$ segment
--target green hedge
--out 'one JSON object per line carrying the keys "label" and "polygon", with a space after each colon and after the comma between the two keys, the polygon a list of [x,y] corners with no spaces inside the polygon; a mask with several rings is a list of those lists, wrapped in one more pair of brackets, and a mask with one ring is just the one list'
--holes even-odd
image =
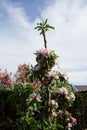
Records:
{"label": "green hedge", "polygon": [[[13,98],[12,100],[11,95],[14,95],[14,91],[12,90],[6,90],[2,89],[4,90],[0,90],[0,130],[22,130],[23,128],[22,129],[18,128],[18,124],[16,123],[18,118],[19,118],[17,113],[18,105],[19,101],[16,100],[16,98]],[[77,125],[74,129],[73,127],[73,130],[85,130],[87,127],[87,91],[82,91],[84,92],[78,92],[74,95],[76,95],[76,101],[74,103],[72,108],[70,108],[70,110],[74,117],[78,118],[77,119],[78,124]],[[25,91],[23,94],[23,97],[22,95],[19,95],[20,103],[21,108],[20,106],[20,108],[22,111],[23,113],[25,110],[26,109],[22,107],[22,104],[25,102],[28,95],[27,96],[26,95]],[[21,99],[24,97],[24,99],[25,100]],[[25,98],[24,96],[25,95],[26,97]]]}
{"label": "green hedge", "polygon": [[74,115],[77,119],[77,125],[74,129],[73,127],[73,130],[83,130],[87,129],[87,91],[80,91],[75,94],[76,95],[76,99],[73,105],[73,108],[71,108],[71,112],[73,113],[73,117]]}
{"label": "green hedge", "polygon": [[10,128],[12,121],[14,121],[16,118],[16,110],[17,112],[16,107],[15,101],[13,101],[9,100],[10,95],[14,94],[13,93],[13,91],[11,90],[6,90],[2,89],[4,90],[0,90],[0,130],[10,130]]}

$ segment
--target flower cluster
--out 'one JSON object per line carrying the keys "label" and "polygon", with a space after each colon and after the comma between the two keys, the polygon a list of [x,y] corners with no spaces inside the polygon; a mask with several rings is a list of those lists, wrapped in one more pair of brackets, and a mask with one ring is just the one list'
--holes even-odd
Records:
{"label": "flower cluster", "polygon": [[41,89],[41,81],[40,80],[36,78],[32,83],[32,88],[33,88],[35,92],[39,92]]}
{"label": "flower cluster", "polygon": [[51,104],[54,108],[58,108],[58,102],[56,102],[53,98],[50,103],[51,103]]}
{"label": "flower cluster", "polygon": [[39,65],[40,63],[41,68],[46,69],[44,70],[49,69],[50,70],[56,63],[56,61],[58,57],[53,50],[48,50],[45,48],[46,49],[41,49],[37,51],[36,50],[35,56],[36,54],[36,60]]}
{"label": "flower cluster", "polygon": [[62,71],[61,71],[58,73],[60,81],[65,82],[69,81],[68,80],[68,77],[66,72]]}
{"label": "flower cluster", "polygon": [[33,93],[29,95],[30,100],[35,100],[36,98],[37,101],[41,101],[41,96],[39,95],[41,94]]}
{"label": "flower cluster", "polygon": [[71,128],[76,125],[77,125],[77,122],[76,118],[72,117],[71,113],[67,112],[69,111],[63,110],[59,110],[57,114],[58,118],[61,119],[62,117],[63,121],[62,123],[65,123],[62,125],[66,125],[63,127],[66,129],[71,130]]}
{"label": "flower cluster", "polygon": [[68,101],[75,101],[75,96],[73,92],[71,92],[71,94],[67,97]]}
{"label": "flower cluster", "polygon": [[68,90],[64,87],[62,87],[58,89],[58,93],[65,95],[69,94],[68,93]]}
{"label": "flower cluster", "polygon": [[61,70],[60,73],[61,77],[62,76],[67,80],[68,80],[68,76],[66,72],[63,70]]}
{"label": "flower cluster", "polygon": [[49,78],[55,78],[56,76],[56,72],[55,71],[51,71],[49,72],[45,75]]}
{"label": "flower cluster", "polygon": [[29,77],[30,69],[28,68],[30,68],[29,64],[25,64],[21,65],[21,63],[18,67],[17,71],[15,75],[15,78],[16,82],[20,82],[24,83],[28,81],[29,81]]}
{"label": "flower cluster", "polygon": [[51,50],[43,49],[43,48],[39,50],[37,50],[35,54],[38,56],[41,55],[45,58],[47,58],[51,56],[53,51]]}
{"label": "flower cluster", "polygon": [[68,89],[66,87],[62,87],[58,89],[58,93],[61,95],[63,95],[66,100],[70,102],[76,101],[75,100],[75,96],[73,92],[68,92]]}
{"label": "flower cluster", "polygon": [[6,69],[3,73],[2,70],[0,70],[0,86],[6,85],[10,87],[11,87],[12,83],[11,77],[11,73],[8,73],[8,71]]}

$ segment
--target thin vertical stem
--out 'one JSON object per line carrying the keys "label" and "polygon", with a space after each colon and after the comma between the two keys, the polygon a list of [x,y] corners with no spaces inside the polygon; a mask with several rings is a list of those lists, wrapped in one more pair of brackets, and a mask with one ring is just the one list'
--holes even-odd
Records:
{"label": "thin vertical stem", "polygon": [[46,49],[47,47],[47,42],[46,37],[44,29],[43,31],[42,35],[43,33],[44,45]]}

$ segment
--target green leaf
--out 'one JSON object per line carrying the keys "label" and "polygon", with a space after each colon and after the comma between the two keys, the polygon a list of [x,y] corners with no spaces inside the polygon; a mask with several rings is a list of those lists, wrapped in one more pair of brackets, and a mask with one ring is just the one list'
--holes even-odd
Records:
{"label": "green leaf", "polygon": [[48,20],[47,18],[44,23],[44,25],[46,25]]}
{"label": "green leaf", "polygon": [[58,124],[57,123],[57,128],[65,129],[64,128],[62,125]]}
{"label": "green leaf", "polygon": [[41,26],[37,26],[33,29],[37,29],[42,27]]}
{"label": "green leaf", "polygon": [[53,27],[48,24],[47,23],[47,27],[51,29],[56,29]]}

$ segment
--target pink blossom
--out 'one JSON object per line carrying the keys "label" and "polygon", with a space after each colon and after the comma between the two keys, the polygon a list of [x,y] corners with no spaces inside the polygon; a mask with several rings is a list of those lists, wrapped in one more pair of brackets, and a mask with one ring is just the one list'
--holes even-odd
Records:
{"label": "pink blossom", "polygon": [[72,100],[69,98],[71,97],[67,95],[67,96],[64,97],[69,101]]}
{"label": "pink blossom", "polygon": [[6,69],[3,73],[0,69],[0,84],[3,85],[12,85],[11,74],[12,73],[8,73]]}
{"label": "pink blossom", "polygon": [[72,127],[72,123],[68,123],[68,128],[71,128]]}
{"label": "pink blossom", "polygon": [[65,111],[65,114],[68,115],[70,113],[67,111]]}
{"label": "pink blossom", "polygon": [[53,71],[49,72],[45,75],[49,78],[51,78],[49,77],[54,78],[56,76],[56,72],[51,72]]}
{"label": "pink blossom", "polygon": [[34,93],[32,94],[31,95],[30,93],[29,98],[34,99],[35,99],[40,102],[41,101],[41,97],[40,94]]}
{"label": "pink blossom", "polygon": [[58,93],[66,95],[68,94],[68,90],[64,87],[58,89]]}
{"label": "pink blossom", "polygon": [[40,102],[41,102],[41,98],[40,94],[37,94],[36,100]]}
{"label": "pink blossom", "polygon": [[37,94],[35,93],[31,94],[30,93],[29,98],[35,99],[33,98],[36,98]]}
{"label": "pink blossom", "polygon": [[75,101],[75,96],[73,92],[72,91],[70,96],[73,101]]}
{"label": "pink blossom", "polygon": [[37,56],[41,54],[42,55],[44,56],[42,57],[48,58],[51,54],[52,51],[50,51],[46,49],[41,49],[35,52],[37,53],[35,53]]}
{"label": "pink blossom", "polygon": [[61,70],[60,74],[61,73],[64,77],[67,81],[68,77],[67,73],[62,70]]}
{"label": "pink blossom", "polygon": [[57,108],[58,108],[58,104],[59,103],[55,102],[54,107]]}
{"label": "pink blossom", "polygon": [[76,126],[77,122],[76,118],[70,117],[72,118],[70,118],[72,122],[73,122]]}
{"label": "pink blossom", "polygon": [[30,73],[27,73],[26,75],[27,70],[29,70],[29,64],[22,64],[24,65],[19,65],[17,71],[15,75],[15,79],[16,81],[24,83],[29,81],[29,79]]}
{"label": "pink blossom", "polygon": [[41,90],[40,87],[38,87],[34,90],[37,92],[39,92]]}
{"label": "pink blossom", "polygon": [[52,98],[51,103],[55,108],[58,108],[58,103],[53,99]]}
{"label": "pink blossom", "polygon": [[53,112],[52,115],[53,117],[57,117],[57,113]]}
{"label": "pink blossom", "polygon": [[36,78],[36,80],[35,78],[32,84],[32,88],[36,91],[34,92],[39,92],[40,90],[41,84],[40,80]]}
{"label": "pink blossom", "polygon": [[67,94],[66,99],[69,101],[75,101],[75,96],[73,92],[70,92],[72,93],[68,96]]}
{"label": "pink blossom", "polygon": [[60,115],[64,114],[63,110],[59,110],[58,115]]}

